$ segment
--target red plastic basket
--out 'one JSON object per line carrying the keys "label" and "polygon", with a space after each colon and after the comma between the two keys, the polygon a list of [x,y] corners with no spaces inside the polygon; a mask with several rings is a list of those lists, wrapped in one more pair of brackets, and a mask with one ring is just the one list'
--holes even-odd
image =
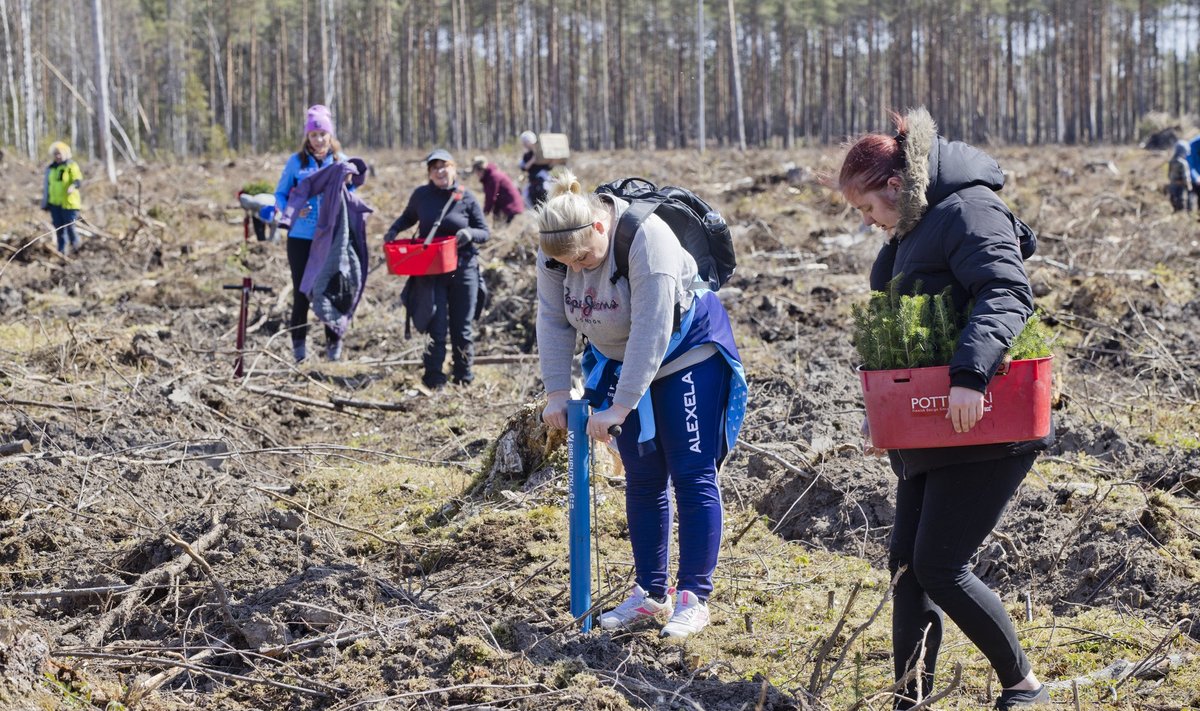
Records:
{"label": "red plastic basket", "polygon": [[1007,374],[993,376],[986,392],[983,418],[967,433],[956,433],[950,420],[946,418],[950,382],[948,366],[876,371],[859,370],[872,444],[880,449],[902,449],[948,447],[1032,440],[1046,436],[1050,430],[1051,357],[1012,361]]}
{"label": "red plastic basket", "polygon": [[389,242],[383,245],[389,273],[396,275],[413,276],[435,275],[453,272],[457,266],[457,243],[455,235],[435,238],[426,248],[422,240],[405,240]]}

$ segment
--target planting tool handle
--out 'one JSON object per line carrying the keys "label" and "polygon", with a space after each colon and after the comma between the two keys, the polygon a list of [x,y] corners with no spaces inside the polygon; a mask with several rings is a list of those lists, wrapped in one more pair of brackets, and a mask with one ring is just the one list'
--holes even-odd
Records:
{"label": "planting tool handle", "polygon": [[590,443],[586,433],[586,427],[589,414],[589,406],[587,400],[568,400],[567,405],[567,440],[569,455],[569,489],[568,493],[569,531],[570,611],[573,617],[582,618],[582,632],[590,631],[592,624],[591,615],[587,614],[591,606],[591,586],[590,513],[589,502],[590,482],[589,463]]}

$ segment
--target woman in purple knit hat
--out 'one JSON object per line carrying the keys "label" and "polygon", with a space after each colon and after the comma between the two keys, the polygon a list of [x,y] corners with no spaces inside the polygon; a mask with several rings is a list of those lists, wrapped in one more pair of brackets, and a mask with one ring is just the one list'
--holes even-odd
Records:
{"label": "woman in purple knit hat", "polygon": [[[308,176],[337,161],[344,160],[329,109],[323,105],[317,104],[307,109],[304,141],[297,152],[289,157],[275,190],[276,218],[278,220],[293,188]],[[288,229],[287,252],[293,287],[293,304],[289,328],[291,335],[294,359],[298,363],[305,360],[310,299],[299,289],[309,258],[318,221],[321,199],[319,195],[309,199],[305,208],[300,211]],[[343,344],[336,332],[326,326],[326,355],[331,360],[340,360]]]}

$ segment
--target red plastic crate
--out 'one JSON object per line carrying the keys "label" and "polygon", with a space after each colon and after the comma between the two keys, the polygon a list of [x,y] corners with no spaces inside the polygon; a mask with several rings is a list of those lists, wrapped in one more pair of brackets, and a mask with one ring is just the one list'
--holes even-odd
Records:
{"label": "red plastic crate", "polygon": [[399,240],[383,244],[389,273],[396,275],[413,276],[435,275],[453,272],[457,266],[457,243],[455,235],[435,238],[426,248],[422,240]]}
{"label": "red plastic crate", "polygon": [[949,447],[1040,439],[1050,433],[1051,357],[1012,361],[1007,374],[994,376],[986,389],[983,418],[967,433],[956,433],[950,421],[946,417],[950,384],[949,366],[875,371],[859,370],[872,444],[879,449],[901,449]]}

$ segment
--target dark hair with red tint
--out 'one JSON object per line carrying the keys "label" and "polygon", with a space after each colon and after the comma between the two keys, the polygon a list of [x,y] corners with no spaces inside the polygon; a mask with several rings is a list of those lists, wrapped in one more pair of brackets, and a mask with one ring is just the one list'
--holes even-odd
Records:
{"label": "dark hair with red tint", "polygon": [[897,129],[896,135],[868,134],[857,141],[848,152],[841,167],[838,182],[839,189],[843,192],[852,191],[860,194],[882,189],[891,177],[900,175],[905,167],[903,144],[907,137],[908,128],[907,123],[903,116],[893,112],[892,117]]}

